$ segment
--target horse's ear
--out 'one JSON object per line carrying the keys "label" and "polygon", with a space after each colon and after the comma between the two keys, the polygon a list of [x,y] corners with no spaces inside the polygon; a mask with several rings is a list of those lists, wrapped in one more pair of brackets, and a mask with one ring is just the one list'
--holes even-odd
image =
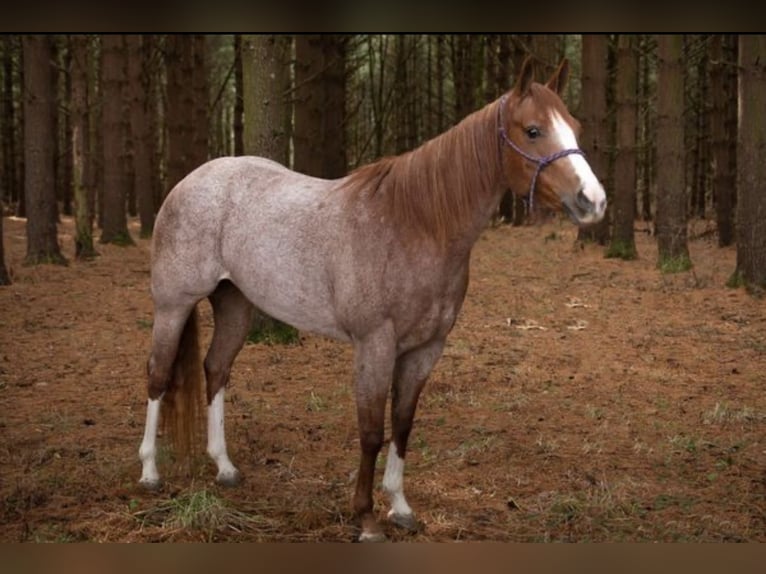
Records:
{"label": "horse's ear", "polygon": [[521,66],[514,89],[522,98],[527,95],[534,78],[534,70],[533,59],[531,56],[527,56],[524,60]]}
{"label": "horse's ear", "polygon": [[563,93],[567,83],[569,72],[569,64],[568,59],[564,58],[557,69],[553,74],[546,84],[548,88],[560,95]]}

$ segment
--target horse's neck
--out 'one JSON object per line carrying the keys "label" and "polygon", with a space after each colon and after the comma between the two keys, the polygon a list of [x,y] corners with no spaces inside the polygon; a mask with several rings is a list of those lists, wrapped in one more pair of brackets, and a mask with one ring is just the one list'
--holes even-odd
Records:
{"label": "horse's neck", "polygon": [[446,169],[456,165],[461,168],[460,177],[453,181],[449,191],[456,200],[455,208],[464,210],[462,224],[455,231],[453,242],[469,252],[496,211],[506,186],[504,182],[498,140],[496,118],[496,101],[469,116],[454,129],[459,132],[463,129],[466,133],[452,134],[452,137],[461,137],[467,145],[455,146],[454,155],[446,155],[439,158]]}
{"label": "horse's neck", "polygon": [[497,207],[502,193],[502,168],[499,150],[496,113],[498,102],[494,102],[470,115],[448,131],[434,138],[410,154],[406,173],[411,174],[405,193],[411,209],[421,211],[422,226],[426,227],[434,238],[469,250],[478,238]]}

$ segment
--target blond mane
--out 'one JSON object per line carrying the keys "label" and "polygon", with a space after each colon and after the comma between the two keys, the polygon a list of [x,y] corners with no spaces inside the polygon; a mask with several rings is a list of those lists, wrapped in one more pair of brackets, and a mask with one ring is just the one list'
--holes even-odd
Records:
{"label": "blond mane", "polygon": [[498,148],[497,121],[497,100],[468,116],[455,126],[411,151],[398,156],[386,157],[352,171],[342,186],[354,197],[376,204],[382,215],[403,233],[430,237],[443,244],[469,225],[476,216],[476,211],[486,204],[487,196],[495,191],[498,184],[501,167]]}

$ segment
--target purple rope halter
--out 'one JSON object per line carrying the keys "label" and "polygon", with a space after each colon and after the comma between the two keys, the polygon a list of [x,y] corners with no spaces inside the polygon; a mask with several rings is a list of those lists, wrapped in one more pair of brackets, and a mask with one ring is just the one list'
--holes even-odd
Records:
{"label": "purple rope halter", "polygon": [[498,130],[503,142],[521,155],[521,156],[537,165],[536,169],[532,178],[528,198],[529,209],[531,213],[534,206],[534,193],[537,179],[542,169],[557,160],[571,154],[575,154],[585,155],[581,149],[577,148],[564,149],[543,157],[534,156],[526,152],[513,142],[509,137],[506,131],[503,120],[502,115],[508,96],[504,95],[501,99],[498,111]]}

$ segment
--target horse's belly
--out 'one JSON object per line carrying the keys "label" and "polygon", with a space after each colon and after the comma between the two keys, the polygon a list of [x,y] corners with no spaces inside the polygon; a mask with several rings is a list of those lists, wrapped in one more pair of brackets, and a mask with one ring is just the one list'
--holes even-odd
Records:
{"label": "horse's belly", "polygon": [[296,285],[281,284],[259,285],[255,282],[239,282],[235,282],[252,303],[262,311],[274,318],[291,325],[302,331],[318,334],[345,341],[350,340],[348,335],[338,323],[329,300],[320,293],[307,291]]}

